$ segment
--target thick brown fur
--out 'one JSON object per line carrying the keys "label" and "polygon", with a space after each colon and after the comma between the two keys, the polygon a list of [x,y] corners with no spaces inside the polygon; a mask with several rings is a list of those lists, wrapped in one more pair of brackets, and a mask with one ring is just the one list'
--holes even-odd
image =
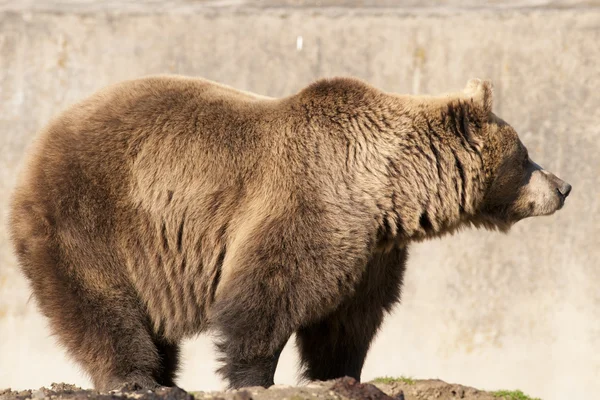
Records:
{"label": "thick brown fur", "polygon": [[365,356],[385,314],[399,299],[409,242],[439,236],[470,224],[505,230],[513,223],[528,216],[549,214],[560,208],[571,187],[530,162],[513,128],[492,114],[492,87],[488,81],[472,80],[463,92],[439,97],[387,94],[359,80],[347,78],[320,80],[289,98],[273,99],[246,93],[205,80],[162,75],[121,83],[107,88],[65,111],[39,134],[14,195],[11,211],[11,234],[21,267],[31,282],[39,307],[72,357],[86,369],[98,390],[114,389],[130,383],[149,388],[174,385],[181,339],[209,329],[217,331],[224,364],[220,371],[232,387],[272,384],[279,354],[291,334],[296,332],[305,378],[322,380],[347,375],[359,379]]}

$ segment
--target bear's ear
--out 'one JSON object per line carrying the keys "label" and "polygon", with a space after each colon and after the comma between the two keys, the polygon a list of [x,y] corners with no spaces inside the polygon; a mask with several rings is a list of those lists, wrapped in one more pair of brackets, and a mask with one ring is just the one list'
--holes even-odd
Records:
{"label": "bear's ear", "polygon": [[478,105],[481,107],[485,115],[487,115],[492,112],[493,100],[493,86],[491,80],[472,79],[468,81],[468,82],[463,92]]}

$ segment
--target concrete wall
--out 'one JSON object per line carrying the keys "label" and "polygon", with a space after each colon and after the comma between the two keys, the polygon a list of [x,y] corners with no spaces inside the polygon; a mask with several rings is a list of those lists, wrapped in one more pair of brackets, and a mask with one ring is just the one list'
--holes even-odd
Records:
{"label": "concrete wall", "polygon": [[[488,389],[519,388],[546,399],[592,399],[600,389],[600,224],[597,218],[600,205],[600,79],[597,65],[600,60],[600,6],[598,1],[493,1],[488,8],[477,1],[443,1],[407,2],[400,6],[390,0],[363,8],[353,7],[370,3],[355,1],[286,1],[282,8],[273,1],[144,1],[140,2],[42,1],[0,2],[0,387],[38,387],[56,381],[70,381],[88,387],[89,380],[64,357],[29,298],[29,289],[17,269],[5,232],[7,203],[24,150],[38,128],[64,107],[109,83],[146,74],[169,72],[201,76],[270,96],[290,95],[319,76],[356,75],[388,91],[422,93],[461,90],[470,77],[492,77],[496,86],[496,111],[519,131],[533,158],[574,185],[566,207],[555,216],[520,222],[509,235],[470,230],[455,236],[414,246],[409,264],[402,305],[388,318],[367,360],[363,378],[402,374],[425,378],[438,378]],[[213,372],[216,362],[208,337],[186,343],[185,362],[180,384],[189,389],[212,389],[222,385]],[[292,345],[286,348],[275,380],[279,383],[294,383],[296,358]]]}

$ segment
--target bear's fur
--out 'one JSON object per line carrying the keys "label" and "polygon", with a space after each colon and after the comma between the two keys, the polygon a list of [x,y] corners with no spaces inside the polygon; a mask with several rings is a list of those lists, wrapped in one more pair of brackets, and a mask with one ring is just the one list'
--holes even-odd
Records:
{"label": "bear's fur", "polygon": [[278,99],[256,96],[205,80],[170,76],[158,76],[129,81],[108,87],[64,112],[39,134],[15,192],[11,209],[11,235],[22,270],[30,281],[38,304],[69,354],[88,371],[97,389],[104,391],[132,384],[147,388],[174,385],[181,339],[209,329],[217,331],[224,364],[220,371],[232,387],[271,385],[279,355],[291,334],[296,333],[305,377],[316,381],[348,375],[359,380],[365,356],[385,314],[399,299],[409,242],[446,234],[469,224],[504,231],[521,218],[552,213],[561,207],[571,187],[532,162],[514,130],[492,113],[492,87],[488,81],[471,80],[463,92],[436,97],[387,94],[357,79],[341,78],[317,81],[292,97]]}

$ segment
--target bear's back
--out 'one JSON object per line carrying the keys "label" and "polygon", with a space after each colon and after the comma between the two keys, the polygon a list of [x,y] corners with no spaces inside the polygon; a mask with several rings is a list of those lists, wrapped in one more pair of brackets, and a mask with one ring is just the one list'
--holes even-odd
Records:
{"label": "bear's back", "polygon": [[[256,205],[274,210],[276,201],[273,197],[285,184],[283,175],[276,175],[289,166],[274,166],[271,161],[276,158],[277,136],[292,118],[278,118],[280,101],[242,92],[204,80],[174,77],[150,77],[109,86],[66,110],[41,131],[26,160],[26,166],[14,194],[11,215],[11,232],[17,248],[30,249],[34,246],[53,247],[64,259],[64,268],[91,286],[98,287],[98,277],[110,275],[112,280],[132,285],[146,305],[156,329],[164,330],[167,335],[177,337],[196,332],[202,325],[210,300],[212,283],[228,236],[235,235]],[[25,273],[35,281],[44,282],[47,271],[42,264],[34,269],[24,265]],[[173,292],[165,291],[165,281],[181,290]]]}
{"label": "bear's back", "polygon": [[[262,114],[270,108],[273,100],[237,90],[205,80],[166,76],[156,76],[123,82],[109,86],[65,110],[40,132],[26,159],[26,170],[20,181],[19,187],[51,191],[42,197],[49,200],[83,190],[80,186],[89,186],[96,183],[115,194],[148,175],[156,175],[156,180],[197,181],[211,175],[218,181],[236,180],[233,171],[242,171],[258,156],[262,133],[269,131],[261,128]],[[42,181],[51,182],[50,186],[38,184]]]}

